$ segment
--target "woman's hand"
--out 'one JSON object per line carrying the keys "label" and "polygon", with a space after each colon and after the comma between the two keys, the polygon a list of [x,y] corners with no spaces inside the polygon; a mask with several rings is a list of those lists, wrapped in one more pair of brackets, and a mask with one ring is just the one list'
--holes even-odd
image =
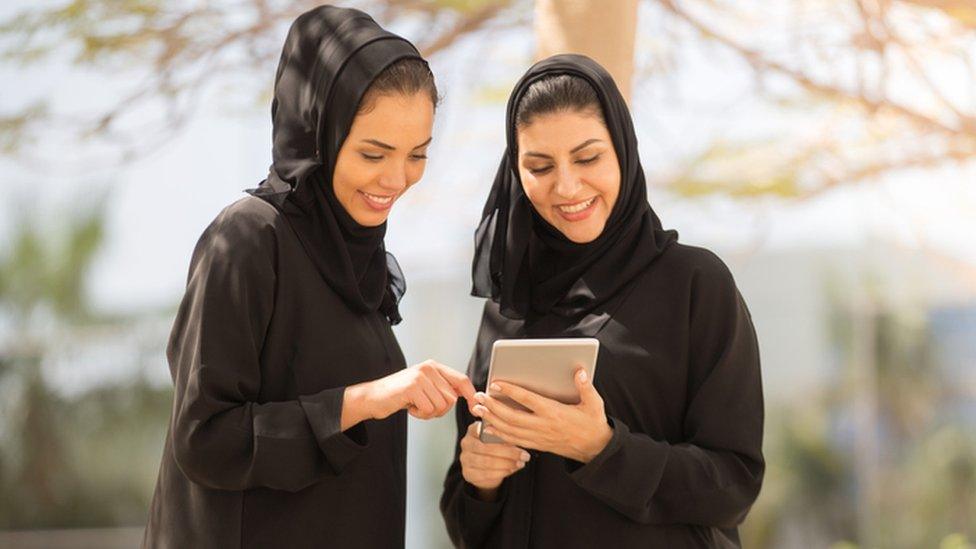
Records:
{"label": "woman's hand", "polygon": [[473,414],[487,422],[486,433],[494,435],[511,445],[548,452],[585,463],[591,460],[604,449],[610,440],[612,433],[605,414],[603,399],[595,389],[582,368],[573,376],[581,398],[580,404],[566,405],[511,384],[502,382],[493,382],[491,389],[493,393],[499,393],[528,408],[529,412],[516,409],[491,396],[479,393],[474,397],[479,404],[474,406]]}
{"label": "woman's hand", "polygon": [[461,440],[459,460],[461,465],[463,478],[477,489],[479,498],[486,501],[493,501],[497,496],[497,489],[505,478],[522,469],[530,457],[529,453],[517,447],[508,444],[496,443],[482,443],[479,437],[479,422],[474,422],[468,428],[466,434]]}
{"label": "woman's hand", "polygon": [[452,408],[460,396],[468,401],[469,407],[473,407],[475,390],[469,379],[463,374],[432,360],[428,360],[404,369],[383,378],[347,387],[344,398],[341,426],[343,431],[365,419],[383,419],[402,409],[406,409],[410,415],[422,419],[428,419],[442,416]]}

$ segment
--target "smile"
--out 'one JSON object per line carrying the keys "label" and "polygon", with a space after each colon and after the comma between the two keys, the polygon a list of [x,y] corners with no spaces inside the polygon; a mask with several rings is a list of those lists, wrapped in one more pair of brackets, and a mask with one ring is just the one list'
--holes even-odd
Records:
{"label": "smile", "polygon": [[598,196],[594,196],[586,200],[572,204],[557,205],[555,208],[562,217],[569,221],[579,221],[587,218],[594,209]]}
{"label": "smile", "polygon": [[363,197],[366,205],[375,210],[381,211],[389,209],[391,207],[396,195],[377,195],[365,192],[366,191],[358,191]]}

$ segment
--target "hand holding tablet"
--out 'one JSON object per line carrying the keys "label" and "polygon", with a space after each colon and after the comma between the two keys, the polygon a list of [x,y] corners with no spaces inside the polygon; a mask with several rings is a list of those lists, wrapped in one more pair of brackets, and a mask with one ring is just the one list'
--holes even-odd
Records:
{"label": "hand holding tablet", "polygon": [[599,344],[595,339],[580,338],[574,339],[522,340],[499,340],[493,348],[488,380],[488,394],[477,393],[474,414],[483,420],[482,440],[486,442],[503,442],[523,448],[549,452],[582,462],[588,462],[606,446],[612,433],[604,412],[603,400],[592,384]]}

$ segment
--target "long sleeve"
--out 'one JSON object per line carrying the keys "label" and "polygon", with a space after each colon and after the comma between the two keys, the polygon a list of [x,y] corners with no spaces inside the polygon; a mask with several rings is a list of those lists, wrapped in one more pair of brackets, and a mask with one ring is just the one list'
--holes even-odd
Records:
{"label": "long sleeve", "polygon": [[262,345],[274,308],[277,252],[274,228],[242,210],[230,216],[225,210],[203,234],[193,253],[186,291],[166,350],[175,386],[175,398],[171,429],[175,458],[181,470],[192,481],[215,489],[238,490],[259,487],[296,491],[338,473],[366,447],[366,427],[362,423],[345,433],[339,429],[345,387],[334,387],[290,401],[260,402]]}
{"label": "long sleeve", "polygon": [[763,407],[758,345],[750,314],[725,265],[715,258],[696,270],[692,281],[689,324],[689,399],[682,425],[683,440],[675,443],[655,439],[645,434],[632,432],[628,425],[612,416],[613,433],[609,444],[596,458],[584,465],[566,461],[575,482],[595,497],[634,521],[647,524],[691,524],[724,528],[733,527],[741,523],[760,490],[764,469],[762,453]]}

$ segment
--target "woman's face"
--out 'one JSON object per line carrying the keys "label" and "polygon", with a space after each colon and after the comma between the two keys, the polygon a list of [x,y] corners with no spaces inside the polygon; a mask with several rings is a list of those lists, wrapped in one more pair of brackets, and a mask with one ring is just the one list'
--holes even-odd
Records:
{"label": "woman's face", "polygon": [[394,203],[423,175],[426,163],[426,152],[431,139],[434,109],[428,93],[422,92],[407,96],[399,94],[379,95],[373,98],[371,108],[358,114],[354,119],[349,133],[339,151],[333,176],[334,192],[339,202],[356,222],[363,226],[378,226],[385,222]]}
{"label": "woman's face", "polygon": [[524,191],[538,213],[572,242],[585,243],[595,240],[602,232],[619,193],[621,176],[617,157],[608,131],[599,115],[591,111],[563,111],[536,116],[529,125],[518,128],[519,172]]}

